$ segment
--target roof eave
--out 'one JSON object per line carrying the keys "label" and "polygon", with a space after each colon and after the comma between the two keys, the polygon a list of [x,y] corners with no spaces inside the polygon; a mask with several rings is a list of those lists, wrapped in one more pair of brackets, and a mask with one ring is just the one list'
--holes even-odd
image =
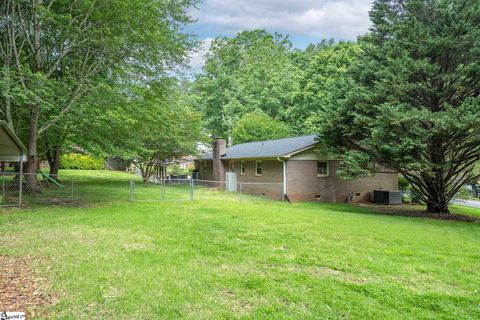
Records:
{"label": "roof eave", "polygon": [[255,159],[271,159],[282,158],[287,159],[294,155],[312,148],[320,143],[318,141],[300,149],[295,150],[287,154],[279,154],[263,156],[258,156],[238,157],[229,157],[225,155],[222,155],[220,159],[231,160],[237,160],[246,159],[246,160],[250,159],[254,160]]}
{"label": "roof eave", "polygon": [[252,160],[269,159],[275,159],[278,157],[284,157],[283,155],[277,156],[279,155],[268,155],[266,156],[248,157],[223,157],[219,159],[224,160]]}
{"label": "roof eave", "polygon": [[284,156],[284,157],[289,158],[294,155],[310,149],[319,144],[319,142],[316,142],[306,147],[296,150],[285,155]]}
{"label": "roof eave", "polygon": [[25,155],[27,154],[27,150],[23,143],[21,141],[17,136],[13,130],[8,124],[5,120],[0,120],[0,125],[5,131],[9,136],[11,139],[17,146],[20,150],[23,155]]}

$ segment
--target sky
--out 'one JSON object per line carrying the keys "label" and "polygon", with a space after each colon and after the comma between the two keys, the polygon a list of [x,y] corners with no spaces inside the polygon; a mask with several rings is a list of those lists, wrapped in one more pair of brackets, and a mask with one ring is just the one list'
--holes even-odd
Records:
{"label": "sky", "polygon": [[203,42],[200,50],[191,55],[191,66],[193,70],[198,70],[202,67],[205,55],[213,39],[218,36],[235,36],[238,32],[255,29],[265,29],[270,32],[279,32],[283,34],[288,34],[294,47],[304,49],[309,43],[317,43],[323,39],[348,40],[355,40],[358,36],[367,32],[370,25],[368,14],[373,0],[204,0],[196,9],[192,9],[190,14],[198,21],[194,24],[189,26],[187,30],[196,34]]}

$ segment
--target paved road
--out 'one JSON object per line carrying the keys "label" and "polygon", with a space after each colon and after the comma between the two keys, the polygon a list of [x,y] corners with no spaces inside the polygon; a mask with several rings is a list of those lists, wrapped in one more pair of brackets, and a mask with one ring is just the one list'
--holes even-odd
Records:
{"label": "paved road", "polygon": [[465,206],[476,208],[480,208],[480,201],[478,200],[472,200],[456,199],[452,199],[452,203]]}

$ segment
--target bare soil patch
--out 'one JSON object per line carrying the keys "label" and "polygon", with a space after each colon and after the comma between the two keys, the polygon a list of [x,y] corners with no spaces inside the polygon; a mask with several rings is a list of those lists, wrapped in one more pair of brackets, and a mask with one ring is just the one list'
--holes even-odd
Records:
{"label": "bare soil patch", "polygon": [[34,316],[34,311],[40,307],[46,305],[48,298],[42,291],[39,283],[40,279],[36,278],[29,264],[28,258],[15,258],[4,255],[0,255],[0,311],[21,311],[26,312],[27,318]]}
{"label": "bare soil patch", "polygon": [[416,205],[410,205],[406,204],[402,205],[381,205],[370,203],[362,203],[358,206],[369,208],[374,213],[386,215],[401,216],[427,218],[443,220],[459,221],[470,222],[479,222],[480,220],[479,218],[465,215],[450,213],[452,214],[438,214],[430,213],[422,209]]}

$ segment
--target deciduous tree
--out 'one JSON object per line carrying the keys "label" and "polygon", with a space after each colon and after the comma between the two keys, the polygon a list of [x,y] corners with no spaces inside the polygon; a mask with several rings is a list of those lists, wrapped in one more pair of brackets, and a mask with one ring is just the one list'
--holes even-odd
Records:
{"label": "deciduous tree", "polygon": [[234,123],[244,114],[259,109],[263,111],[272,118],[281,120],[284,116],[284,111],[291,105],[293,97],[298,88],[299,70],[293,61],[291,45],[287,37],[277,34],[270,34],[264,30],[256,30],[239,33],[235,38],[221,37],[217,38],[213,43],[202,72],[196,78],[192,91],[195,96],[194,104],[203,111],[207,127],[212,131],[213,135],[226,138],[231,134]]}
{"label": "deciduous tree", "polygon": [[289,106],[285,113],[286,120],[298,133],[311,134],[318,131],[320,116],[322,111],[331,107],[334,102],[338,88],[341,88],[348,77],[347,71],[360,53],[361,50],[357,44],[348,42],[342,42],[338,43],[324,41],[313,48],[308,48],[304,55],[310,58],[305,65],[299,84],[299,89],[294,98],[294,103]]}
{"label": "deciduous tree", "polygon": [[[95,154],[103,156],[114,156],[128,160],[133,160],[140,169],[145,183],[165,164],[170,161],[186,155],[192,155],[196,153],[197,143],[204,141],[204,135],[202,131],[202,121],[200,112],[194,110],[186,100],[187,96],[176,79],[168,77],[141,84],[132,83],[127,86],[106,86],[106,84],[90,97],[89,115],[84,120],[80,119],[73,132],[76,136],[74,140],[87,150]],[[90,118],[95,118],[94,123],[90,123]],[[104,105],[110,106],[105,110]]]}
{"label": "deciduous tree", "polygon": [[[20,132],[25,131],[28,152],[27,173],[37,172],[39,138],[56,125],[64,126],[72,110],[86,106],[81,100],[104,79],[124,73],[143,81],[157,78],[173,66],[184,62],[193,43],[192,39],[188,34],[182,33],[182,26],[192,21],[185,10],[195,4],[196,0],[174,1],[148,0],[77,0],[67,1],[44,0],[4,0],[0,5],[0,57],[3,75],[7,78],[1,84],[6,90],[0,93],[2,112],[4,117],[12,126],[16,125],[13,118],[17,116],[21,119],[15,129]],[[27,181],[29,190],[35,190],[36,180],[33,175]]]}
{"label": "deciduous tree", "polygon": [[234,124],[232,132],[232,138],[234,144],[271,139],[287,137],[292,134],[292,129],[287,124],[272,118],[260,110],[255,110],[255,111],[245,114]]}

